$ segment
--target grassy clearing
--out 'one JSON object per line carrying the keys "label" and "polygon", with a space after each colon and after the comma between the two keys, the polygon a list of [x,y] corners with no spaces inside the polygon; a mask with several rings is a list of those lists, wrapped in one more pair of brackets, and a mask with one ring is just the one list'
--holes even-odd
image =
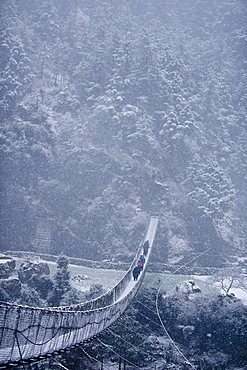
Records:
{"label": "grassy clearing", "polygon": [[[72,278],[77,275],[87,275],[89,279],[78,282],[73,282],[73,286],[78,288],[84,290],[88,289],[93,283],[97,283],[102,285],[104,289],[108,290],[112,288],[124,275],[125,271],[118,270],[98,269],[94,269],[82,266],[73,265],[69,265],[70,274]],[[186,280],[194,280],[196,284],[200,287],[202,293],[219,292],[219,289],[215,286],[209,284],[209,277],[204,276],[184,275],[177,275],[158,273],[150,273],[146,272],[143,284],[145,286],[152,284],[159,280],[162,285],[162,292],[164,291],[168,294],[172,294],[175,290],[176,285],[180,282]]]}
{"label": "grassy clearing", "polygon": [[144,285],[148,285],[154,283],[158,280],[157,284],[159,287],[162,283],[161,293],[171,294],[175,293],[175,289],[177,284],[182,281],[192,280],[200,287],[202,294],[212,293],[215,292],[219,292],[219,289],[215,286],[209,283],[210,278],[209,276],[189,275],[168,274],[158,273],[146,273],[145,278],[143,283]]}
{"label": "grassy clearing", "polygon": [[[88,290],[92,284],[101,284],[104,290],[110,290],[124,275],[126,271],[110,269],[95,269],[83,266],[69,264],[69,268],[72,286],[83,291]],[[220,287],[215,284],[210,283],[210,276],[190,275],[183,275],[159,273],[152,273],[146,272],[143,284],[144,287],[154,283],[158,286],[162,285],[161,293],[172,294],[175,292],[175,288],[178,283],[185,280],[194,280],[196,285],[200,287],[202,294],[215,293],[220,293]],[[232,290],[235,294],[247,304],[247,291],[238,290]],[[56,272],[56,262],[50,262],[46,261],[50,267],[51,275],[52,277]],[[26,259],[16,258],[16,266],[15,275],[17,274],[17,270],[21,264]],[[85,279],[79,281],[72,279],[78,275],[85,276]]]}
{"label": "grassy clearing", "polygon": [[[69,269],[71,278],[71,282],[73,286],[77,288],[82,290],[86,290],[93,284],[101,284],[105,290],[108,290],[115,286],[117,282],[121,280],[125,273],[125,271],[118,270],[98,269],[94,269],[82,266],[73,265],[69,265]],[[73,278],[78,275],[88,276],[87,280],[78,281],[74,281]]]}

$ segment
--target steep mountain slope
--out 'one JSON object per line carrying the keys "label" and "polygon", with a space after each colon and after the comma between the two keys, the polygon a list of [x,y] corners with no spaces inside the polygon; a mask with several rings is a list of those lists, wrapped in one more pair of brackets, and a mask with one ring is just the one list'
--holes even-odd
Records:
{"label": "steep mountain slope", "polygon": [[246,134],[244,101],[246,44],[244,39],[246,14],[246,5],[240,0],[230,2],[216,1],[188,0],[182,3],[178,1],[92,1],[83,0],[57,1],[2,1],[1,43],[1,102],[3,127],[2,136],[2,182],[1,203],[3,228],[1,250],[33,249],[36,225],[41,216],[52,228],[52,242],[47,252],[54,253],[64,252],[69,255],[97,259],[116,255],[120,258],[129,258],[140,238],[149,211],[161,212],[161,219],[155,257],[159,261],[178,262],[182,257],[212,249],[197,262],[206,265],[222,264],[225,254],[243,254],[246,240]]}

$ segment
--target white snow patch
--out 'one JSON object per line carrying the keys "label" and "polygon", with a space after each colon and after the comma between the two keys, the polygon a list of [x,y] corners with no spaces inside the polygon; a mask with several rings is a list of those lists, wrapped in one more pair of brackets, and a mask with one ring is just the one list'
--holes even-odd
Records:
{"label": "white snow patch", "polygon": [[244,305],[247,305],[247,291],[240,288],[234,288],[230,290],[232,291],[230,292],[234,293],[234,294],[237,298],[241,299]]}
{"label": "white snow patch", "polygon": [[3,263],[4,264],[11,261],[11,259],[0,259],[0,263]]}

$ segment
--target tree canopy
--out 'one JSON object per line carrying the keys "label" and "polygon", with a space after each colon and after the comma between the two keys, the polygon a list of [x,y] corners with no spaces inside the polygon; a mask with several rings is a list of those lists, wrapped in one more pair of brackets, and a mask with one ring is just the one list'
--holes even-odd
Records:
{"label": "tree canopy", "polygon": [[[174,240],[180,240],[185,250],[201,251],[211,247],[212,252],[242,254],[246,240],[246,164],[245,85],[244,81],[246,44],[244,36],[246,21],[246,6],[242,0],[234,0],[227,4],[224,0],[215,1],[189,0],[185,2],[155,1],[91,1],[81,0],[61,1],[14,0],[1,2],[1,74],[0,101],[2,125],[1,139],[2,177],[1,194],[2,250],[32,249],[38,216],[45,217],[52,230],[52,243],[46,252],[99,259],[101,255],[98,242],[109,255],[133,253],[135,240],[143,229],[148,212],[155,211],[162,213],[160,226],[164,230],[158,236],[157,256],[173,261],[178,252]],[[206,264],[219,264],[217,260],[207,259]]]}

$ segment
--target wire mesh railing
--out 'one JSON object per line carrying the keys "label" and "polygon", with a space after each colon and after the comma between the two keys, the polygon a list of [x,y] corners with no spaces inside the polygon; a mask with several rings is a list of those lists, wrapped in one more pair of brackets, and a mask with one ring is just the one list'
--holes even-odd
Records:
{"label": "wire mesh railing", "polygon": [[[5,303],[1,303],[0,308],[0,366],[14,362],[18,362],[48,355],[61,350],[83,342],[93,337],[111,325],[124,312],[136,293],[143,279],[152,247],[158,223],[158,215],[150,217],[149,224],[144,238],[130,267],[122,279],[110,291],[98,298],[80,305],[66,307],[48,308],[36,308]],[[149,250],[144,267],[139,279],[133,283],[132,276],[132,272],[138,257],[142,252],[142,245],[145,240],[149,241]]]}

